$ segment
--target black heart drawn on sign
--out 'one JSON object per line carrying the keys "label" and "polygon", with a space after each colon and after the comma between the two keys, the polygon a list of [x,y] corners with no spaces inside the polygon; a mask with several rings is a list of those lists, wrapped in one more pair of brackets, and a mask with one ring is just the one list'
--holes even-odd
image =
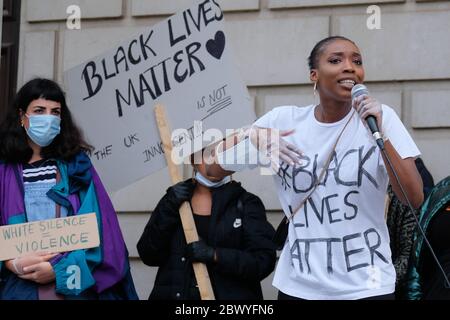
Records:
{"label": "black heart drawn on sign", "polygon": [[217,31],[214,38],[207,41],[206,46],[208,53],[217,59],[220,59],[223,53],[225,46],[225,36],[223,32],[221,31]]}

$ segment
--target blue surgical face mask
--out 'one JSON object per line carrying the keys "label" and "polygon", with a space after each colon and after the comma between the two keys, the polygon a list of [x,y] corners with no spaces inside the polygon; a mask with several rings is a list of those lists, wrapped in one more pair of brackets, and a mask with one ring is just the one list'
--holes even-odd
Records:
{"label": "blue surgical face mask", "polygon": [[58,116],[50,115],[30,115],[32,116],[26,115],[29,120],[29,127],[26,131],[31,140],[38,145],[42,147],[45,147],[51,144],[54,139],[60,132],[60,124],[61,120]]}
{"label": "blue surgical face mask", "polygon": [[199,172],[196,172],[195,177],[196,180],[201,184],[206,187],[211,188],[217,188],[231,181],[231,177],[229,176],[224,177],[222,180],[215,182],[211,181],[205,177]]}

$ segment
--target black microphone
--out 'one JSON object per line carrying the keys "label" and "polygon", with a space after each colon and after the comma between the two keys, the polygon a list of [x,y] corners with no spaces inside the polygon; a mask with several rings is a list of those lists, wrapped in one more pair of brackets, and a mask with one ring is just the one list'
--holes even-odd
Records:
{"label": "black microphone", "polygon": [[[370,115],[365,118],[365,120],[372,134],[376,141],[376,142],[380,149],[384,150],[384,142],[382,136],[380,132],[377,124],[376,117],[372,115]],[[356,84],[352,89],[351,91],[352,101],[358,97],[362,95],[364,95],[369,96],[369,92],[366,86],[362,84]]]}

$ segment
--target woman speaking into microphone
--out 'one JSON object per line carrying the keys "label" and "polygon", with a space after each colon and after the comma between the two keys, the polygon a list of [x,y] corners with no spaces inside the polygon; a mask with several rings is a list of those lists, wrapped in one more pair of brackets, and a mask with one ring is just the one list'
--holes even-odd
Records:
{"label": "woman speaking into microphone", "polygon": [[[423,201],[422,182],[414,162],[420,152],[401,121],[392,108],[379,102],[366,91],[352,100],[352,87],[365,81],[362,55],[354,42],[344,37],[334,36],[322,40],[315,45],[309,57],[310,80],[314,83],[314,93],[319,96],[319,103],[303,107],[283,106],[275,108],[256,121],[246,133],[239,135],[238,144],[248,137],[260,154],[269,157],[275,171],[274,180],[286,219],[287,235],[275,273],[273,284],[279,291],[279,299],[394,299],[395,275],[389,244],[389,236],[384,217],[384,201],[389,182],[402,202],[407,202],[388,163],[367,126],[366,118],[374,117],[378,131],[376,138],[381,138],[387,155],[412,206],[419,207]],[[245,166],[230,165],[222,156],[226,148],[220,144],[213,153],[216,163],[207,167],[208,175],[229,174],[229,171],[242,170]]]}

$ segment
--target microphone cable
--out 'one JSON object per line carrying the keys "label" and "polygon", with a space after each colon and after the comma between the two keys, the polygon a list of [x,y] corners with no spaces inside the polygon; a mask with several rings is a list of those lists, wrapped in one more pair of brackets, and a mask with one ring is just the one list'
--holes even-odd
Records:
{"label": "microphone cable", "polygon": [[[444,277],[446,287],[450,289],[450,282],[432,247],[428,240],[416,214],[404,189],[387,153],[385,149],[384,143],[382,138],[377,127],[376,120],[374,116],[368,116],[366,120],[371,132],[374,137],[379,148],[387,160],[388,165],[393,173],[403,195],[406,200],[415,220],[417,226],[425,242],[431,253],[433,258],[437,264],[440,271]],[[357,84],[353,86],[351,93],[352,100],[362,95],[369,95],[369,92],[366,86],[362,84]]]}
{"label": "microphone cable", "polygon": [[397,182],[405,199],[406,199],[408,205],[412,213],[418,228],[422,237],[430,251],[432,256],[444,278],[445,282],[445,287],[450,289],[450,282],[445,272],[430,243],[429,242],[427,237],[422,227],[416,214],[415,210],[411,204],[409,199],[391,162],[390,158],[385,149],[383,144],[383,148],[379,146],[381,151],[385,157],[391,170],[392,171]]}

